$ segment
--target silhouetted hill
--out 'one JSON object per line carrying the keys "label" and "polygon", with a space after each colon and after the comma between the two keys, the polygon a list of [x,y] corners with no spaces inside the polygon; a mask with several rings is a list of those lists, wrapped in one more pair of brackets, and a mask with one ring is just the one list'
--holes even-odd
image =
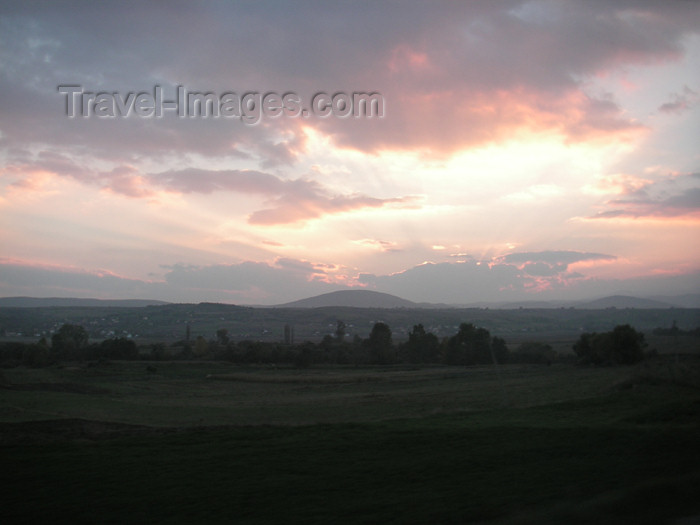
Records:
{"label": "silhouetted hill", "polygon": [[131,299],[125,300],[104,300],[88,298],[44,298],[22,297],[6,297],[0,299],[0,307],[23,308],[50,307],[140,307],[170,304],[164,301]]}
{"label": "silhouetted hill", "polygon": [[626,308],[649,309],[669,308],[673,306],[669,303],[648,299],[644,299],[630,296],[616,295],[606,297],[591,301],[582,303],[576,303],[576,308],[589,309],[614,308]]}
{"label": "silhouetted hill", "polygon": [[537,301],[533,300],[527,301],[494,302],[476,303],[461,306],[465,307],[476,308],[515,309],[519,308],[530,309],[574,308],[583,309],[590,309],[594,310],[612,308],[655,309],[680,308],[700,308],[700,294],[688,294],[680,296],[661,296],[644,298],[622,295],[614,295],[591,300],[568,301],[564,300]]}
{"label": "silhouetted hill", "polygon": [[378,308],[415,308],[419,306],[415,303],[389,294],[367,290],[342,290],[284,304],[278,306],[288,308],[309,308],[332,307]]}
{"label": "silhouetted hill", "polygon": [[687,308],[700,308],[700,294],[687,294],[676,296],[659,296],[651,297],[650,299],[663,302],[668,303],[676,307]]}

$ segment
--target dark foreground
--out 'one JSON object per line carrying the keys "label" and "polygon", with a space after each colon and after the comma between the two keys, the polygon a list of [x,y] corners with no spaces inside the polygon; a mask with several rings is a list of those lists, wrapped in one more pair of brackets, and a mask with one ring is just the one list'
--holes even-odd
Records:
{"label": "dark foreground", "polygon": [[0,423],[2,523],[319,523],[580,523],[668,523],[700,513],[700,390],[692,384],[635,376],[591,398],[526,407],[497,408],[376,421],[325,424],[188,427],[157,427],[73,419]]}

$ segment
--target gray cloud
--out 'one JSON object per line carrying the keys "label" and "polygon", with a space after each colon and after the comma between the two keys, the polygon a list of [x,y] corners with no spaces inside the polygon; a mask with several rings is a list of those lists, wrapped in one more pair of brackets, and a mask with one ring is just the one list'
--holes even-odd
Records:
{"label": "gray cloud", "polygon": [[525,289],[524,274],[514,266],[505,264],[490,266],[486,263],[470,262],[460,263],[432,263],[421,265],[392,275],[364,275],[361,282],[372,284],[374,289],[393,294],[412,300],[464,304],[489,298],[504,297],[515,297],[522,294]]}
{"label": "gray cloud", "polygon": [[[279,304],[344,288],[341,284],[326,282],[327,274],[323,265],[291,259],[279,259],[272,264],[247,261],[228,265],[174,265],[166,268],[165,280],[149,281],[126,278],[110,274],[54,267],[39,267],[0,261],[0,295],[5,296],[35,296],[119,298],[142,298],[181,302],[217,301],[240,304]],[[635,290],[634,295],[698,293],[699,274],[657,276],[623,280],[589,279],[580,274],[563,272],[555,276],[529,274],[512,264],[500,263],[490,264],[471,261],[462,263],[425,264],[391,275],[360,274],[357,281],[359,285],[412,300],[461,304],[538,299],[571,299],[573,291],[578,298],[598,297]],[[542,279],[549,283],[549,288],[533,295],[532,286],[543,283]]]}
{"label": "gray cloud", "polygon": [[308,262],[288,259],[279,259],[273,264],[246,261],[236,264],[203,266],[179,264],[167,267],[164,280],[147,281],[127,278],[103,272],[89,272],[84,270],[55,267],[42,267],[0,261],[0,296],[18,296],[124,298],[155,298],[168,301],[183,302],[217,301],[242,304],[277,304],[342,288],[342,286],[330,284],[322,280],[326,273],[322,267]]}
{"label": "gray cloud", "polygon": [[515,264],[478,262],[471,261],[462,263],[425,264],[391,275],[360,274],[358,282],[374,290],[393,294],[410,300],[454,304],[479,304],[503,301],[556,300],[578,298],[593,298],[619,294],[631,294],[643,297],[658,294],[670,295],[700,292],[698,273],[682,275],[668,275],[626,279],[596,279],[588,278],[578,272],[567,272],[563,264],[559,266],[542,263],[528,263],[520,270]]}
{"label": "gray cloud", "polygon": [[676,217],[697,214],[700,210],[700,173],[693,173],[674,177],[670,177],[650,183],[627,194],[624,198],[611,200],[606,205],[612,209],[602,211],[591,218],[600,219],[623,217],[637,218],[642,217]]}
{"label": "gray cloud", "polygon": [[359,275],[358,281],[375,289],[419,301],[445,302],[459,304],[466,304],[478,301],[521,299],[527,297],[531,289],[542,286],[544,278],[549,287],[553,289],[560,287],[562,281],[575,281],[581,278],[580,274],[567,273],[568,265],[581,261],[614,260],[615,256],[603,254],[568,251],[517,252],[491,261],[478,261],[474,259],[462,262],[424,264],[395,274],[379,276],[370,274]]}
{"label": "gray cloud", "polygon": [[[560,2],[439,3],[403,2],[400,10],[388,3],[342,4],[329,11],[316,2],[223,4],[134,2],[95,5],[82,2],[27,2],[1,6],[0,115],[14,126],[3,128],[2,143],[42,143],[89,153],[103,159],[130,159],[198,153],[209,155],[252,155],[262,168],[293,163],[299,150],[300,126],[309,125],[323,129],[343,145],[370,151],[385,148],[407,149],[420,146],[446,151],[490,141],[536,123],[580,141],[594,134],[639,129],[640,123],[628,120],[616,101],[584,94],[584,78],[622,64],[642,64],[681,57],[684,36],[698,30],[700,11],[692,2]],[[126,92],[148,90],[156,83],[172,88],[179,83],[196,90],[230,91],[297,91],[304,99],[319,91],[380,91],[387,100],[387,118],[379,120],[280,119],[268,126],[249,126],[226,120],[182,119],[65,119],[57,84],[80,84],[88,89]],[[662,111],[677,111],[688,102],[686,91]]]}
{"label": "gray cloud", "polygon": [[692,109],[700,100],[700,94],[686,86],[681,93],[675,93],[671,95],[671,101],[663,104],[658,108],[662,113],[677,114],[682,114]]}
{"label": "gray cloud", "polygon": [[183,294],[195,292],[200,296],[250,303],[277,304],[291,301],[309,294],[313,295],[342,288],[342,286],[330,284],[322,280],[326,273],[322,268],[307,261],[303,261],[281,258],[273,264],[258,262],[244,262],[227,265],[195,266],[176,265],[166,273],[165,278],[167,284],[181,289]]}
{"label": "gray cloud", "polygon": [[0,289],[3,296],[82,297],[114,298],[149,297],[162,294],[162,290],[150,283],[136,279],[130,279],[103,272],[88,272],[83,270],[54,267],[46,267],[30,266],[19,263],[5,263],[0,260]]}

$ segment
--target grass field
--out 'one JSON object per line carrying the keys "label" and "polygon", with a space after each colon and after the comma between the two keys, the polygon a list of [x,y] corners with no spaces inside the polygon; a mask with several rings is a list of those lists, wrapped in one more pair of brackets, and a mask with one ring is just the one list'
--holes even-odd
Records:
{"label": "grass field", "polygon": [[502,367],[499,375],[491,368],[286,368],[240,367],[219,363],[160,363],[126,362],[56,368],[3,370],[3,386],[0,390],[0,445],[3,523],[340,523],[667,523],[700,513],[700,387],[697,361],[665,359],[630,368],[580,368],[569,365]]}

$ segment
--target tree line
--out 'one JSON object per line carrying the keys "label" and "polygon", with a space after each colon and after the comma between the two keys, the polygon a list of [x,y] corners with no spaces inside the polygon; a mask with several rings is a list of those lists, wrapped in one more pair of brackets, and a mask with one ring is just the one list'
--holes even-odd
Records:
{"label": "tree line", "polygon": [[[509,352],[505,341],[498,337],[492,337],[488,330],[463,322],[455,335],[441,340],[434,334],[425,330],[422,324],[415,325],[408,335],[408,340],[396,344],[390,327],[382,321],[374,324],[367,338],[357,336],[348,341],[343,321],[338,321],[336,333],[326,335],[318,344],[308,341],[293,343],[293,329],[286,327],[284,342],[274,343],[246,340],[235,342],[229,340],[227,331],[223,328],[217,331],[216,338],[208,340],[201,336],[192,341],[181,341],[175,344],[181,357],[190,358],[224,360],[242,364],[290,364],[298,366],[309,366],[315,364],[344,364],[367,365],[416,364],[474,365],[508,361]],[[169,354],[167,348],[160,346],[153,349],[154,358]]]}
{"label": "tree line", "polygon": [[[307,341],[296,344],[293,340],[293,329],[286,325],[284,341],[276,343],[247,340],[231,342],[226,329],[218,329],[215,337],[210,339],[200,336],[191,341],[188,329],[186,339],[167,346],[162,342],[138,347],[134,340],[122,337],[107,339],[98,343],[90,343],[88,333],[81,325],[65,324],[51,337],[50,343],[44,338],[33,344],[7,342],[0,345],[0,361],[5,367],[12,364],[39,367],[66,360],[135,359],[157,360],[174,359],[198,359],[223,360],[240,364],[286,364],[302,367],[318,364],[388,365],[395,364],[438,364],[463,366],[514,363],[529,363],[550,364],[560,357],[548,344],[536,342],[521,343],[514,351],[510,351],[504,339],[491,335],[488,330],[470,323],[462,323],[454,335],[440,339],[421,324],[414,325],[405,341],[394,344],[391,328],[384,322],[376,322],[367,338],[354,337],[352,341],[346,340],[345,323],[338,321],[335,333],[326,335],[319,343]],[[597,365],[633,364],[644,358],[645,336],[628,325],[618,325],[611,332],[582,334],[572,348],[579,363]]]}

